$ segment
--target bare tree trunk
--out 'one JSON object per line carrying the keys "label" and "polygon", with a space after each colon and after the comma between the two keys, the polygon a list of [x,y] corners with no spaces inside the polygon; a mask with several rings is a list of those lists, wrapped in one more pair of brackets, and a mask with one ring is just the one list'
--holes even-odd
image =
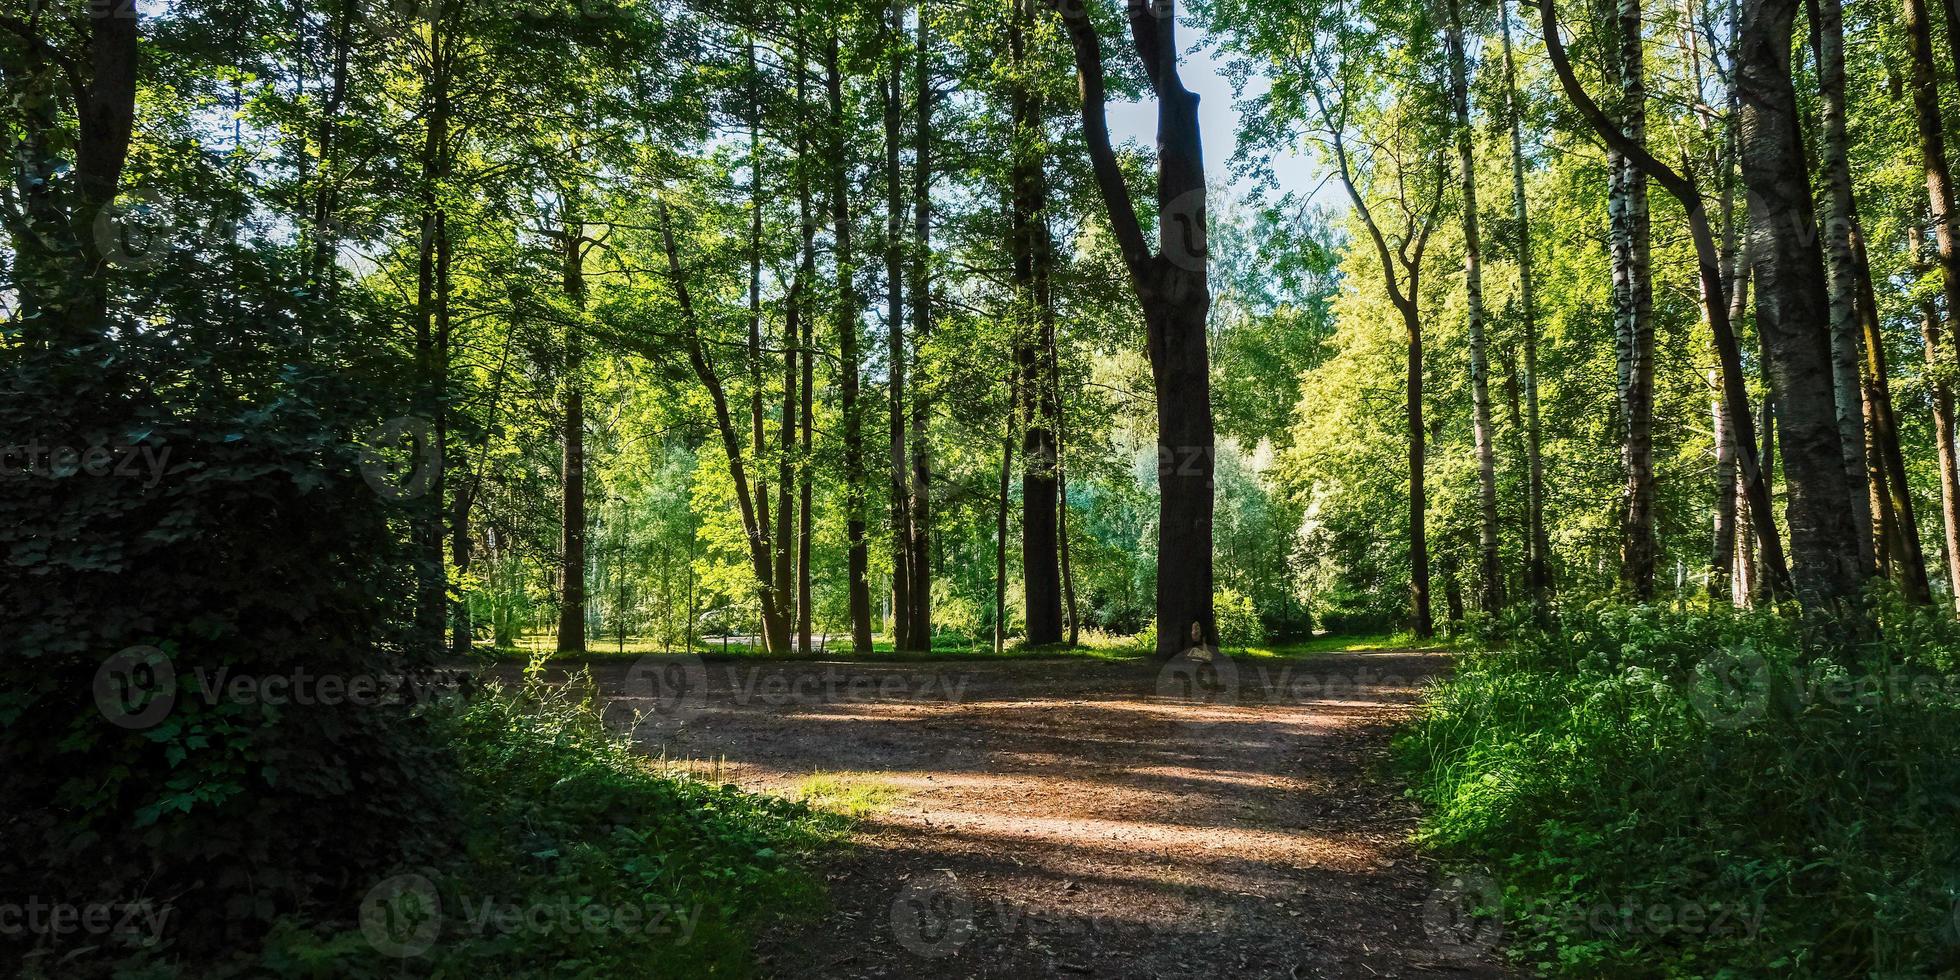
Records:
{"label": "bare tree trunk", "polygon": [[887,292],[887,354],[889,363],[888,418],[890,476],[888,484],[893,564],[891,629],[895,650],[911,650],[922,646],[911,633],[913,601],[911,591],[914,582],[912,545],[915,536],[910,526],[911,509],[910,462],[906,444],[908,430],[904,325],[905,310],[903,280],[903,203],[900,167],[901,94],[904,50],[899,43],[903,25],[903,8],[897,1],[889,4],[885,41],[889,50],[888,73],[883,85],[886,210],[885,268]]}
{"label": "bare tree trunk", "polygon": [[[1652,451],[1654,336],[1652,322],[1651,239],[1647,173],[1616,148],[1609,152],[1610,257],[1613,270],[1616,352],[1623,431],[1622,457],[1625,476],[1621,554],[1621,580],[1631,594],[1642,601],[1653,597],[1657,556],[1653,530],[1655,497]],[[1616,49],[1609,49],[1608,64],[1619,82],[1619,127],[1629,142],[1644,149],[1646,130],[1643,23],[1640,0],[1616,0]]]}
{"label": "bare tree trunk", "polygon": [[[746,44],[747,72],[745,79],[750,107],[750,179],[749,308],[747,364],[750,393],[751,451],[755,467],[755,508],[759,533],[767,544],[774,540],[768,480],[765,401],[762,334],[763,318],[761,297],[762,205],[762,173],[760,83],[753,42]],[[774,617],[764,617],[761,639],[766,650],[780,653],[788,649],[787,617],[783,613],[783,593],[778,587],[772,564],[765,587],[776,596]]]}
{"label": "bare tree trunk", "polygon": [[1490,404],[1476,176],[1469,108],[1468,69],[1458,0],[1446,2],[1451,96],[1455,118],[1455,139],[1462,183],[1462,231],[1464,243],[1464,275],[1472,401],[1473,441],[1478,463],[1480,518],[1480,607],[1492,613],[1504,606],[1504,572],[1500,554],[1492,420]]}
{"label": "bare tree trunk", "polygon": [[1014,445],[1014,420],[1018,412],[1018,369],[1010,380],[1007,404],[1007,421],[1004,429],[998,497],[994,591],[994,623],[993,650],[997,655],[1005,650],[1007,631],[1006,611],[1007,549],[1009,517],[1009,503]]}
{"label": "bare tree trunk", "polygon": [[[585,477],[583,378],[583,336],[576,319],[566,327],[564,361],[564,414],[562,419],[561,516],[560,574],[562,594],[556,644],[558,652],[583,653],[586,648],[585,619],[587,595],[585,576],[587,532]],[[584,308],[586,290],[583,272],[585,237],[577,200],[578,190],[574,187],[565,191],[561,254],[564,292],[575,315]]]}
{"label": "bare tree trunk", "polygon": [[[1047,375],[1047,346],[1055,328],[1050,290],[1051,244],[1047,242],[1045,164],[1039,153],[1044,127],[1042,102],[1018,73],[1012,93],[1011,247],[1018,298],[1014,350],[1023,418],[1021,549],[1026,640],[1029,645],[1055,644],[1062,640],[1062,608],[1057,537],[1058,496],[1055,476],[1054,387]],[[1010,13],[1008,37],[1010,61],[1020,73],[1025,57],[1023,25],[1033,18],[1027,0],[1017,0]]]}
{"label": "bare tree trunk", "polygon": [[[1865,369],[1861,387],[1869,429],[1860,435],[1870,440],[1870,458],[1861,458],[1868,468],[1865,492],[1868,499],[1876,498],[1893,520],[1888,532],[1889,570],[1897,579],[1902,593],[1910,602],[1930,603],[1931,596],[1926,565],[1889,386],[1889,374],[1880,319],[1871,282],[1868,260],[1861,227],[1854,219],[1850,231],[1853,265],[1851,271],[1857,287]],[[1883,479],[1874,483],[1869,475],[1877,474]]]}
{"label": "bare tree trunk", "polygon": [[[436,474],[423,499],[418,501],[415,533],[418,556],[416,634],[426,649],[438,649],[443,641],[447,607],[447,586],[443,529],[445,472],[444,417],[445,413],[448,238],[440,188],[448,175],[450,114],[449,69],[450,46],[445,37],[444,20],[438,17],[430,26],[429,74],[425,82],[429,106],[420,163],[421,219],[417,263],[416,332],[416,367],[418,379],[418,411],[427,421]],[[418,455],[426,449],[417,445]]]}
{"label": "bare tree trunk", "polygon": [[[797,651],[808,656],[812,651],[812,604],[813,502],[814,365],[817,358],[814,311],[805,305],[800,294],[795,302],[801,319],[799,404],[800,444],[798,458],[799,489],[796,576],[796,617]],[[799,219],[802,235],[802,262],[814,281],[815,252],[814,247],[815,222],[809,178],[808,127],[806,118],[807,72],[802,53],[805,48],[800,31],[795,45],[797,50],[795,91],[798,138],[798,195]]]}
{"label": "bare tree trunk", "polygon": [[[1682,204],[1694,244],[1705,313],[1708,317],[1720,364],[1724,402],[1739,465],[1766,572],[1760,579],[1774,595],[1786,592],[1783,553],[1770,508],[1767,462],[1759,463],[1741,364],[1739,344],[1734,334],[1721,258],[1700,192],[1696,184],[1651,156],[1640,143],[1627,136],[1584,91],[1573,71],[1559,33],[1553,0],[1538,0],[1548,58],[1566,93],[1604,142],[1657,181]],[[1736,294],[1741,295],[1743,284],[1738,280]]]}
{"label": "bare tree trunk", "polygon": [[1069,35],[1081,86],[1084,134],[1097,184],[1144,316],[1157,403],[1159,500],[1157,584],[1158,656],[1168,658],[1181,650],[1189,634],[1187,624],[1198,623],[1209,646],[1219,643],[1213,607],[1213,481],[1215,434],[1210,401],[1206,323],[1211,296],[1207,279],[1206,198],[1196,96],[1185,87],[1178,73],[1173,0],[1136,0],[1127,11],[1132,38],[1158,103],[1158,250],[1153,254],[1146,242],[1109,137],[1100,40],[1085,8],[1058,0],[1055,4]]}
{"label": "bare tree trunk", "polygon": [[1522,126],[1511,40],[1509,4],[1500,4],[1508,125],[1510,138],[1513,206],[1517,225],[1516,258],[1519,268],[1524,364],[1522,383],[1525,407],[1525,447],[1528,468],[1527,491],[1527,521],[1528,555],[1526,580],[1534,606],[1541,614],[1545,611],[1551,589],[1549,567],[1550,549],[1544,521],[1544,473],[1537,369],[1538,331],[1531,234],[1525,189]]}
{"label": "bare tree trunk", "polygon": [[1855,536],[1869,532],[1852,526],[1850,492],[1837,420],[1831,359],[1829,310],[1807,163],[1791,71],[1791,49],[1796,0],[1744,0],[1736,70],[1742,105],[1741,175],[1749,196],[1752,233],[1757,244],[1758,328],[1769,341],[1771,379],[1778,394],[1795,592],[1807,611],[1846,614],[1862,580]]}
{"label": "bare tree trunk", "polygon": [[[1934,436],[1941,482],[1942,524],[1949,598],[1956,610],[1960,610],[1960,448],[1956,448],[1954,400],[1950,385],[1946,381],[1949,350],[1941,326],[1939,312],[1931,296],[1919,300],[1921,328],[1932,406]],[[1883,349],[1868,338],[1868,349]],[[1916,243],[1921,236],[1914,231]]]}
{"label": "bare tree trunk", "polygon": [[[917,7],[915,90],[914,235],[911,283],[911,296],[915,351],[927,341],[931,327],[930,271],[932,214],[931,195],[932,131],[932,83],[930,67],[930,31],[926,1],[922,0]],[[912,474],[909,525],[912,582],[909,634],[922,649],[930,649],[932,638],[931,516],[930,497],[929,403],[923,377],[915,374],[912,392],[911,429]]]}
{"label": "bare tree trunk", "polygon": [[1827,218],[1824,225],[1832,367],[1837,417],[1860,567],[1867,576],[1876,570],[1878,556],[1872,539],[1875,528],[1865,454],[1866,432],[1859,364],[1863,356],[1859,323],[1857,273],[1851,242],[1858,220],[1848,161],[1841,0],[1807,0],[1821,96],[1823,169],[1828,192]]}
{"label": "bare tree trunk", "polygon": [[840,382],[839,388],[844,448],[843,458],[846,487],[847,586],[854,652],[867,654],[872,648],[871,605],[868,584],[868,549],[866,537],[863,454],[859,397],[859,372],[857,338],[860,303],[856,291],[846,154],[839,38],[833,28],[826,47],[826,80],[829,103],[831,188],[834,229],[833,236],[837,278],[836,326],[839,337]]}

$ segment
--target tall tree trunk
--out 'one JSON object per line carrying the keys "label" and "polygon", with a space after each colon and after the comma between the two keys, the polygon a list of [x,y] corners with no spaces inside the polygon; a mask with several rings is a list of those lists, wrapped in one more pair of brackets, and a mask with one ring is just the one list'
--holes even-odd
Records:
{"label": "tall tree trunk", "polygon": [[828,38],[825,55],[827,92],[829,104],[829,157],[834,230],[833,235],[837,280],[836,327],[838,334],[840,373],[839,392],[843,434],[843,465],[846,488],[847,586],[854,652],[869,653],[873,642],[868,572],[861,406],[859,402],[858,324],[861,305],[855,286],[856,265],[853,250],[839,39],[834,28]]}
{"label": "tall tree trunk", "polygon": [[1526,513],[1528,548],[1526,581],[1535,608],[1542,614],[1546,608],[1551,587],[1549,570],[1550,550],[1544,519],[1544,474],[1538,380],[1538,329],[1531,235],[1527,203],[1521,117],[1510,29],[1510,9],[1508,2],[1500,3],[1507,121],[1510,140],[1513,207],[1517,230],[1515,249],[1519,270],[1524,366],[1522,381],[1525,413],[1525,451],[1528,459]]}
{"label": "tall tree trunk", "polygon": [[1017,74],[1012,94],[1011,251],[1018,297],[1014,352],[1023,419],[1021,549],[1026,640],[1031,646],[1059,643],[1063,636],[1057,532],[1058,496],[1055,476],[1054,387],[1048,375],[1047,349],[1054,332],[1054,311],[1050,293],[1051,253],[1044,213],[1046,205],[1045,162],[1040,155],[1044,127],[1042,102],[1024,80],[1024,25],[1033,18],[1027,0],[1017,0],[1010,9],[1008,31],[1009,56]]}
{"label": "tall tree trunk", "polygon": [[437,18],[431,25],[428,75],[425,80],[428,111],[420,163],[421,217],[417,257],[416,364],[418,380],[418,413],[427,421],[429,446],[416,445],[418,459],[434,459],[435,475],[417,509],[415,537],[418,555],[416,617],[418,641],[427,649],[438,649],[443,641],[447,607],[444,534],[444,424],[446,373],[445,363],[447,244],[446,216],[442,207],[442,185],[447,178],[450,112],[449,77],[450,45],[445,41],[445,19]]}
{"label": "tall tree trunk", "polygon": [[[586,648],[585,620],[587,593],[585,580],[587,536],[583,396],[583,337],[576,319],[566,326],[563,377],[564,414],[561,421],[562,466],[561,471],[561,527],[560,574],[562,589],[556,647],[559,652],[584,652]],[[586,240],[574,188],[565,192],[561,251],[563,288],[575,317],[584,310],[586,290],[582,267]]]}
{"label": "tall tree trunk", "polygon": [[[1046,338],[1047,376],[1055,409],[1055,485],[1057,500],[1057,539],[1062,591],[1068,631],[1066,643],[1071,647],[1079,645],[1080,619],[1074,582],[1068,535],[1068,499],[1066,477],[1066,437],[1065,414],[1061,397],[1058,340],[1055,331],[1050,329]],[[1044,219],[1043,236],[1052,242]]]}
{"label": "tall tree trunk", "polygon": [[1806,609],[1815,613],[1847,612],[1861,579],[1856,536],[1869,532],[1852,527],[1850,489],[1836,416],[1828,302],[1807,163],[1791,72],[1792,34],[1797,0],[1744,0],[1735,77],[1741,94],[1741,169],[1750,204],[1750,221],[1757,246],[1758,327],[1769,341],[1771,379],[1778,395],[1795,593]]}
{"label": "tall tree trunk", "polygon": [[[750,449],[755,468],[754,504],[759,532],[766,544],[774,539],[768,479],[764,372],[763,317],[761,296],[763,215],[762,210],[763,178],[762,169],[760,81],[753,38],[745,46],[747,71],[744,80],[749,102],[750,236],[748,246],[749,271],[748,298],[747,370],[749,391]],[[787,617],[764,617],[761,640],[769,652],[783,652],[788,648]],[[772,567],[764,587],[776,594],[775,608],[781,613],[783,592],[777,589]]]}
{"label": "tall tree trunk", "polygon": [[1007,627],[1006,615],[1007,551],[1011,478],[1013,463],[1015,420],[1018,414],[1019,379],[1018,367],[1010,379],[1003,439],[998,496],[994,589],[994,611],[993,651],[998,654],[1004,651],[1006,645]]}
{"label": "tall tree trunk", "polygon": [[[1634,597],[1645,601],[1653,596],[1657,556],[1654,535],[1655,490],[1652,453],[1653,390],[1655,345],[1652,321],[1651,239],[1647,172],[1616,148],[1609,152],[1609,217],[1616,348],[1623,441],[1622,456],[1625,477],[1621,551],[1621,581]],[[1646,130],[1643,18],[1640,0],[1616,0],[1616,47],[1609,50],[1608,63],[1619,85],[1619,128],[1629,142],[1644,149]]]}
{"label": "tall tree trunk", "polygon": [[[792,304],[801,322],[798,343],[800,350],[798,479],[796,583],[796,650],[805,656],[813,652],[812,619],[813,496],[814,368],[817,357],[814,310],[806,304],[804,295],[799,293]],[[797,184],[799,223],[802,239],[802,267],[809,272],[806,282],[814,283],[814,238],[816,226],[810,179],[809,127],[807,112],[808,71],[803,52],[808,48],[800,28],[793,44],[795,51],[795,109],[797,136]],[[796,10],[799,25],[803,11],[799,3]]]}
{"label": "tall tree trunk", "polygon": [[1206,198],[1196,96],[1185,87],[1178,72],[1174,8],[1171,0],[1138,0],[1129,6],[1128,18],[1134,44],[1158,102],[1158,250],[1154,255],[1146,242],[1109,137],[1100,39],[1083,6],[1054,0],[1070,38],[1080,82],[1084,134],[1097,184],[1144,316],[1157,403],[1159,503],[1156,603],[1159,657],[1168,658],[1183,650],[1191,623],[1199,623],[1209,646],[1219,643],[1213,607],[1213,482],[1215,435],[1210,399],[1206,324],[1211,298],[1207,279]]}
{"label": "tall tree trunk", "polygon": [[1504,605],[1504,572],[1500,552],[1493,430],[1490,403],[1484,301],[1481,273],[1481,247],[1475,165],[1469,107],[1468,67],[1458,0],[1446,0],[1447,35],[1450,70],[1450,94],[1455,120],[1455,138],[1463,196],[1461,217],[1464,248],[1464,276],[1472,403],[1473,441],[1478,467],[1480,516],[1479,539],[1479,582],[1480,608],[1493,613]]}
{"label": "tall tree trunk", "polygon": [[[1941,481],[1942,527],[1949,598],[1956,611],[1960,611],[1960,446],[1956,446],[1954,398],[1948,381],[1949,348],[1943,334],[1939,312],[1932,297],[1923,297],[1918,301],[1927,377],[1931,394],[1934,437]],[[1915,245],[1923,252],[1922,234],[1914,230]],[[1882,350],[1882,345],[1873,343],[1868,333],[1867,348]]]}
{"label": "tall tree trunk", "polygon": [[[1904,20],[1911,59],[1909,83],[1926,182],[1948,328],[1944,332],[1951,339],[1955,334],[1952,324],[1960,323],[1960,210],[1956,210],[1956,200],[1946,150],[1928,13],[1923,0],[1905,0]],[[1956,595],[1956,607],[1960,607],[1960,559],[1956,559],[1954,544],[1960,540],[1960,506],[1949,498],[1943,507],[1947,542],[1950,588]],[[1960,52],[1960,25],[1948,23],[1948,40]],[[1949,441],[1953,438],[1950,425],[1941,431]],[[1942,365],[1953,364],[1951,357],[1941,356]]]}
{"label": "tall tree trunk", "polygon": [[1865,454],[1866,434],[1860,366],[1863,355],[1859,324],[1857,273],[1851,242],[1858,220],[1848,161],[1848,139],[1846,131],[1842,9],[1841,0],[1807,0],[1821,99],[1823,170],[1828,194],[1824,238],[1827,264],[1830,343],[1836,413],[1861,573],[1873,574],[1878,559],[1873,544],[1874,522]]}
{"label": "tall tree trunk", "polygon": [[[1927,570],[1889,386],[1889,374],[1880,319],[1871,283],[1868,261],[1861,228],[1854,222],[1851,229],[1852,273],[1858,290],[1865,370],[1862,380],[1862,401],[1867,408],[1868,436],[1871,452],[1867,463],[1867,499],[1876,499],[1884,513],[1892,519],[1887,534],[1889,572],[1898,580],[1902,595],[1916,603],[1930,603],[1931,596]],[[1936,412],[1939,392],[1934,392]]]}
{"label": "tall tree trunk", "polygon": [[885,155],[886,222],[884,259],[887,291],[887,328],[889,372],[889,508],[893,568],[891,629],[896,650],[912,650],[921,646],[912,635],[913,535],[910,525],[910,464],[906,443],[909,425],[905,384],[906,362],[904,333],[905,299],[903,284],[903,234],[904,218],[900,160],[902,85],[905,49],[900,43],[903,27],[903,8],[896,2],[889,5],[885,41],[889,50],[888,73],[882,84]]}
{"label": "tall tree trunk", "polygon": [[[932,216],[931,195],[932,105],[931,50],[927,3],[921,0],[917,8],[915,83],[915,156],[913,176],[914,232],[910,286],[915,351],[923,348],[931,329],[930,273]],[[908,633],[919,648],[929,650],[932,642],[930,452],[927,439],[930,408],[923,376],[915,371],[912,388],[910,448],[912,472],[908,527],[911,537],[908,550],[912,558]]]}
{"label": "tall tree trunk", "polygon": [[330,26],[333,62],[327,98],[323,106],[317,137],[317,152],[320,160],[315,178],[308,276],[309,290],[318,296],[325,291],[337,243],[334,229],[338,178],[335,169],[339,154],[338,139],[339,117],[345,105],[356,0],[340,0]]}

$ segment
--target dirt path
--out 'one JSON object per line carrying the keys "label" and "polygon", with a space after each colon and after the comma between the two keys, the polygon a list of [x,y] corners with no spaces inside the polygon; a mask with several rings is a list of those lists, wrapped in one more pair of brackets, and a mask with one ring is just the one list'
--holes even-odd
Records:
{"label": "dirt path", "polygon": [[789,925],[763,944],[764,972],[783,977],[1257,977],[1498,976],[1485,929],[1461,916],[1464,899],[1418,860],[1406,841],[1414,809],[1380,773],[1390,727],[1414,708],[1422,679],[1448,668],[1443,653],[1381,652],[1220,664],[1195,679],[1196,666],[1061,660],[904,664],[657,661],[594,663],[595,675],[620,717],[639,716],[636,739],[649,751],[719,771],[722,780],[760,790],[793,791],[817,771],[896,794],[864,822],[857,843],[828,869],[834,910],[821,921]]}

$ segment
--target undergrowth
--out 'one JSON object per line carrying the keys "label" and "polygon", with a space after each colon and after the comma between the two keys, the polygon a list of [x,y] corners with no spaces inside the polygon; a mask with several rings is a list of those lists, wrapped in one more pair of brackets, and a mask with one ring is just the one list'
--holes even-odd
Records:
{"label": "undergrowth", "polygon": [[1570,614],[1556,630],[1513,622],[1486,651],[1464,655],[1453,678],[1437,686],[1420,721],[1397,741],[1397,759],[1427,811],[1419,842],[1465,869],[1479,893],[1502,900],[1502,944],[1512,958],[1543,973],[1576,976],[1957,976],[1960,972],[1960,687],[1955,671],[1960,635],[1952,621],[1932,613],[1888,606],[1877,629],[1859,642],[1838,635],[1825,656],[1808,657],[1798,624],[1763,612],[1679,611],[1597,604]]}
{"label": "undergrowth", "polygon": [[658,766],[605,726],[589,683],[557,686],[532,679],[514,690],[495,687],[435,713],[434,730],[453,757],[458,802],[455,852],[429,866],[403,868],[371,884],[359,909],[326,909],[280,920],[261,949],[224,966],[171,963],[167,947],[123,965],[118,976],[437,977],[740,977],[752,974],[751,944],[756,928],[776,915],[814,913],[823,891],[800,859],[843,834],[849,817],[801,802],[744,792]]}

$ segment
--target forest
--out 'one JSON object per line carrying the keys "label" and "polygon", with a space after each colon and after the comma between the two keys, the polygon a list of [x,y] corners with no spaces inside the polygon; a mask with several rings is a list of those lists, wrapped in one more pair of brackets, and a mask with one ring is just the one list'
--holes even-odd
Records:
{"label": "forest", "polygon": [[995,0],[0,0],[0,636],[0,968],[25,977],[600,976],[1960,976],[1960,71],[1960,0]]}

